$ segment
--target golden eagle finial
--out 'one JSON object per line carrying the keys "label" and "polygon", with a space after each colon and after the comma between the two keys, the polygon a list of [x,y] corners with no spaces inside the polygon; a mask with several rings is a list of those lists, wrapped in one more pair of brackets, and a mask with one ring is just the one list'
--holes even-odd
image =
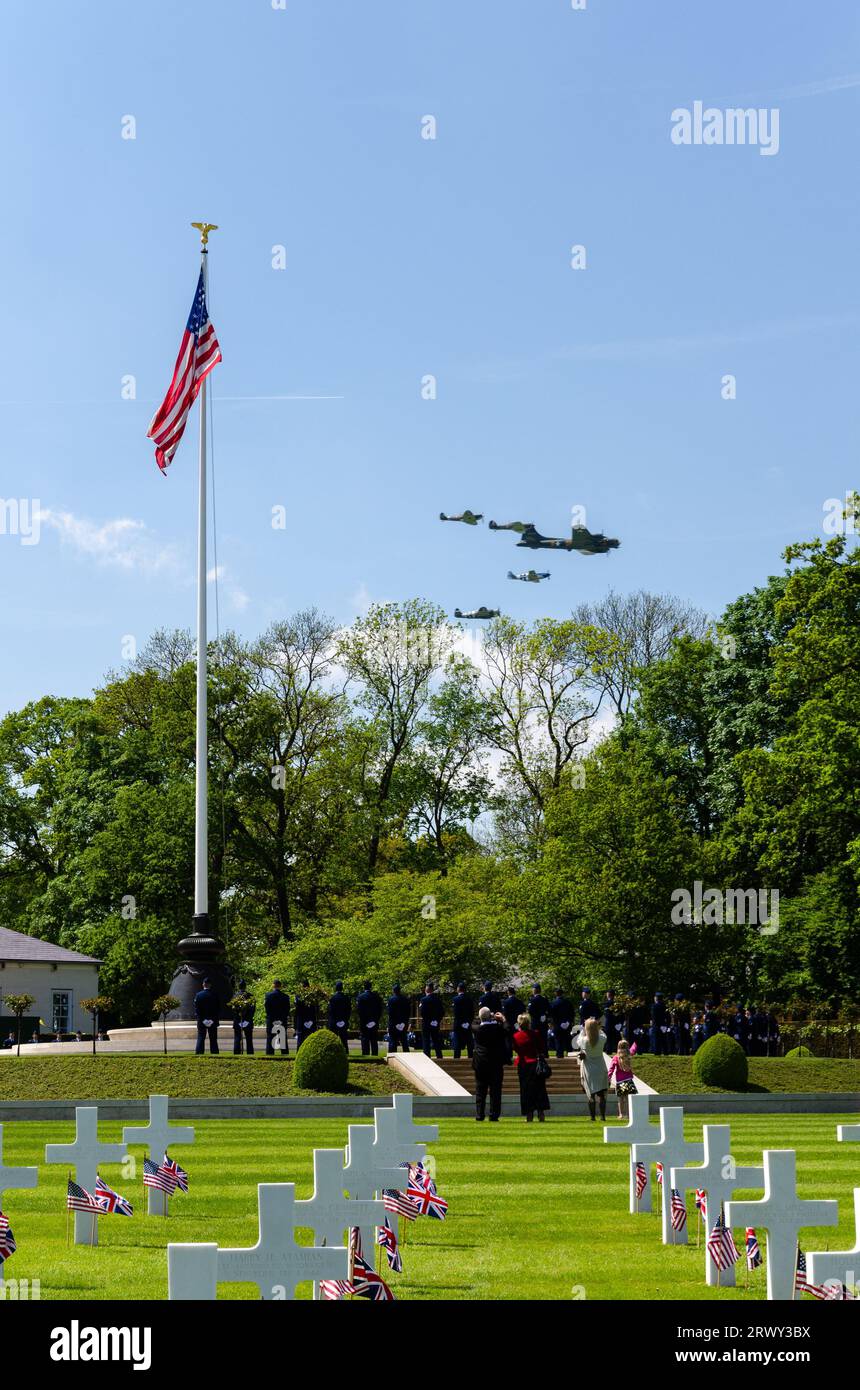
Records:
{"label": "golden eagle finial", "polygon": [[204,222],[192,222],[191,225],[200,232],[201,238],[201,246],[204,251],[207,249],[208,237],[210,232],[218,229],[217,224],[211,224]]}

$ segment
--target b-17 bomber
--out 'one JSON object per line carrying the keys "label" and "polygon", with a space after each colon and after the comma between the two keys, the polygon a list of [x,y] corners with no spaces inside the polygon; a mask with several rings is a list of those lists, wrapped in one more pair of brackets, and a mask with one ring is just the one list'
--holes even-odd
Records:
{"label": "b-17 bomber", "polygon": [[538,532],[533,523],[515,522],[501,524],[490,520],[489,528],[495,530],[513,530],[520,533],[521,539],[516,543],[520,547],[535,549],[559,549],[578,552],[585,555],[606,554],[609,550],[619,548],[620,540],[606,536],[602,533],[591,533],[585,526],[579,525],[572,526],[570,539],[547,537]]}
{"label": "b-17 bomber", "polygon": [[538,583],[543,580],[551,577],[550,572],[538,572],[532,569],[521,573],[507,572],[507,579],[516,580],[533,583]]}
{"label": "b-17 bomber", "polygon": [[442,521],[455,522],[460,522],[472,526],[477,525],[483,518],[483,513],[475,513],[467,509],[463,513],[454,515],[448,515],[441,511],[438,518]]}
{"label": "b-17 bomber", "polygon": [[454,617],[461,619],[476,619],[487,620],[500,616],[500,609],[490,609],[482,605],[477,609],[469,611],[463,611],[458,608],[454,609]]}

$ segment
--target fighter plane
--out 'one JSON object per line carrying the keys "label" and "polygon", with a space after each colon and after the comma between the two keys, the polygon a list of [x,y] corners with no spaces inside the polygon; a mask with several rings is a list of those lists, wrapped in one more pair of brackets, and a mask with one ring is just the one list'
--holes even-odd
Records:
{"label": "fighter plane", "polygon": [[550,572],[538,572],[531,569],[522,573],[507,572],[507,577],[512,580],[517,580],[534,583],[538,583],[542,580],[551,578]]}
{"label": "fighter plane", "polygon": [[483,513],[475,513],[467,509],[462,514],[456,515],[447,515],[443,512],[440,512],[439,517],[440,521],[461,522],[471,526],[477,525],[483,518]]}
{"label": "fighter plane", "polygon": [[479,619],[483,620],[490,619],[500,616],[500,610],[496,609],[489,609],[483,606],[471,611],[461,611],[458,607],[454,611],[454,617],[462,619]]}
{"label": "fighter plane", "polygon": [[521,539],[517,542],[517,546],[533,549],[563,549],[569,551],[577,551],[585,555],[606,554],[610,549],[619,548],[620,540],[607,537],[601,533],[592,533],[582,525],[572,526],[570,539],[546,537],[537,531],[533,523],[515,522],[500,524],[490,520],[489,529],[502,530],[515,530],[521,534]]}

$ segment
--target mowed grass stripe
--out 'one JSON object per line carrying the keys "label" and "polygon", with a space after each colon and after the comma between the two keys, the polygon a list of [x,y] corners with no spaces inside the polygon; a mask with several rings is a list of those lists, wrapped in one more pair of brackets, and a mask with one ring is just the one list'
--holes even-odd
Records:
{"label": "mowed grass stripe", "polygon": [[[741,1263],[737,1290],[708,1289],[704,1283],[704,1251],[695,1247],[696,1217],[688,1194],[690,1246],[666,1249],[660,1243],[658,1214],[631,1216],[627,1211],[627,1146],[604,1145],[601,1126],[584,1119],[555,1117],[543,1127],[508,1118],[494,1127],[463,1119],[442,1120],[436,1153],[440,1190],[452,1206],[446,1223],[422,1219],[407,1228],[403,1275],[390,1277],[397,1296],[407,1300],[569,1300],[580,1287],[587,1299],[643,1299],[740,1300],[764,1297],[764,1271],[755,1272],[746,1291]],[[102,1177],[136,1204],[134,1218],[101,1218],[99,1248],[65,1246],[65,1167],[43,1165],[44,1143],[72,1140],[72,1123],[9,1122],[4,1131],[6,1164],[40,1164],[39,1185],[34,1191],[9,1190],[4,1202],[20,1247],[5,1269],[8,1278],[40,1278],[42,1299],[165,1298],[167,1241],[218,1241],[221,1245],[248,1246],[256,1241],[256,1184],[260,1181],[294,1181],[299,1197],[311,1195],[313,1147],[342,1147],[349,1120],[321,1120],[201,1121],[196,1124],[197,1143],[174,1151],[191,1176],[191,1193],[174,1197],[169,1219],[144,1216],[141,1148],[130,1150],[138,1158],[138,1177],[123,1180],[119,1166],[105,1167]],[[763,1147],[797,1149],[800,1196],[839,1198],[841,1226],[804,1233],[805,1249],[847,1249],[854,1240],[852,1188],[860,1183],[860,1146],[836,1143],[836,1125],[853,1116],[724,1116],[717,1114],[686,1119],[687,1138],[700,1137],[701,1121],[732,1124],[733,1152],[739,1162],[759,1162]],[[252,1286],[223,1286],[220,1297],[255,1298]],[[110,1122],[99,1127],[103,1140],[119,1140],[122,1124]]]}

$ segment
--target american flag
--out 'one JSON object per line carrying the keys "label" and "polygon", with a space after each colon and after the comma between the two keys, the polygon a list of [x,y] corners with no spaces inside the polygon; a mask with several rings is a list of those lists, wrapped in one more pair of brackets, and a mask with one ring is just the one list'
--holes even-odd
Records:
{"label": "american flag", "polygon": [[69,1178],[67,1193],[67,1208],[76,1211],[89,1211],[99,1213],[104,1211],[95,1197],[74,1181]]}
{"label": "american flag", "polygon": [[377,1229],[377,1244],[381,1245],[385,1250],[389,1266],[394,1272],[402,1272],[402,1259],[399,1248],[398,1238],[387,1216],[382,1226]]}
{"label": "american flag", "polygon": [[675,1231],[679,1231],[685,1228],[687,1223],[687,1213],[686,1204],[678,1189],[672,1188],[671,1193],[671,1223],[672,1227]]}
{"label": "american flag", "polygon": [[386,1211],[399,1215],[408,1220],[414,1220],[420,1214],[417,1204],[400,1191],[396,1189],[384,1189],[382,1195],[383,1204]]}
{"label": "american flag", "polygon": [[824,1299],[828,1296],[826,1288],[811,1283],[807,1277],[807,1268],[805,1255],[798,1244],[797,1251],[797,1259],[795,1279],[795,1290],[799,1293],[809,1293],[817,1299]]}
{"label": "american flag", "polygon": [[839,1279],[827,1279],[821,1289],[821,1297],[823,1301],[858,1301],[858,1294],[849,1290]]}
{"label": "american flag", "polygon": [[169,1196],[173,1193],[175,1186],[171,1177],[164,1172],[163,1168],[147,1157],[144,1161],[144,1170],[143,1185],[163,1191]]}
{"label": "american flag", "polygon": [[756,1233],[754,1228],[746,1228],[745,1235],[746,1261],[747,1269],[752,1270],[762,1264],[762,1255]]}
{"label": "american flag", "polygon": [[414,1184],[410,1177],[410,1182],[405,1195],[415,1202],[418,1208],[418,1214],[427,1216],[440,1220],[445,1220],[449,1204],[435,1192],[426,1187]]}
{"label": "american flag", "polygon": [[188,1174],[180,1167],[176,1161],[170,1159],[166,1152],[159,1170],[172,1185],[170,1190],[171,1196],[177,1187],[183,1192],[188,1193]]}
{"label": "american flag", "polygon": [[644,1162],[636,1162],[634,1171],[635,1181],[635,1191],[637,1200],[641,1197],[647,1185],[647,1171]]}
{"label": "american flag", "polygon": [[132,1204],[105,1184],[101,1178],[97,1176],[94,1196],[101,1209],[108,1214],[117,1214],[125,1216],[133,1216]]}
{"label": "american flag", "polygon": [[354,1292],[353,1286],[349,1281],[341,1280],[321,1280],[319,1286],[320,1295],[323,1300],[343,1300]]}
{"label": "american flag", "polygon": [[663,1183],[663,1164],[660,1162],[656,1162],[656,1174],[657,1184],[662,1187]]}
{"label": "american flag", "polygon": [[9,1224],[8,1218],[0,1211],[0,1267],[4,1261],[17,1250],[17,1245]]}
{"label": "american flag", "polygon": [[741,1256],[735,1244],[731,1230],[725,1226],[722,1216],[718,1215],[715,1224],[708,1237],[707,1244],[707,1249],[714,1263],[719,1271],[725,1270],[735,1263]]}
{"label": "american flag", "polygon": [[147,434],[156,443],[156,462],[163,473],[170,465],[181,441],[189,412],[196,398],[203,380],[216,364],[222,360],[219,346],[214,329],[208,317],[203,274],[201,270],[193,303],[183,335],[172,378],[166,395],[150,425]]}

